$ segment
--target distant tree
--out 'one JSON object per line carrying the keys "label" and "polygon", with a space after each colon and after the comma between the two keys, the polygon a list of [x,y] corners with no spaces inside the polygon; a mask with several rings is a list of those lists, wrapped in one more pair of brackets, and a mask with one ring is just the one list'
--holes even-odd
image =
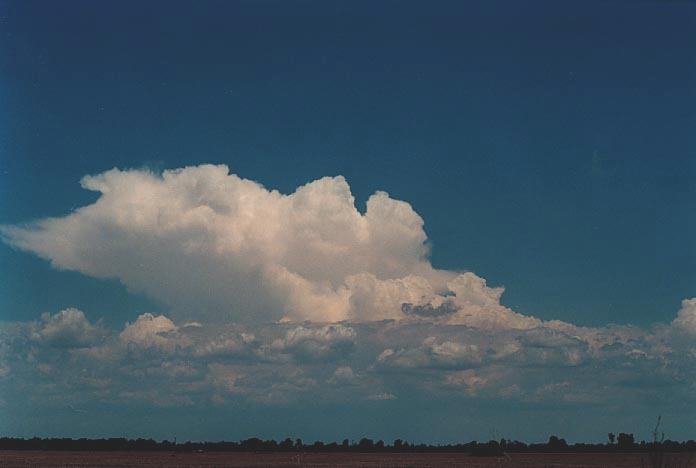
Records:
{"label": "distant tree", "polygon": [[359,441],[358,446],[359,451],[360,450],[367,451],[372,451],[374,448],[374,443],[371,439],[367,438],[363,438]]}
{"label": "distant tree", "polygon": [[[157,441],[150,439],[103,438],[99,439],[41,438],[35,437],[28,439],[0,437],[0,450],[64,450],[109,451],[132,450],[193,452],[246,451],[301,451],[332,452],[345,450],[369,452],[385,451],[392,448],[396,451],[451,452],[467,452],[475,456],[489,456],[502,457],[507,453],[542,452],[565,452],[570,448],[564,439],[551,435],[547,443],[526,444],[518,441],[501,439],[482,443],[473,442],[441,445],[412,444],[400,439],[395,439],[392,446],[388,447],[381,441],[374,442],[370,439],[364,438],[357,442],[346,439],[340,445],[334,442],[326,443],[319,441],[305,446],[301,439],[294,440],[289,438],[279,442],[254,438],[247,439],[237,442],[228,441],[210,442],[185,442]],[[686,468],[692,466],[692,461],[696,460],[696,441],[691,440],[682,442],[665,440],[663,434],[659,431],[661,419],[659,417],[653,433],[652,441],[636,443],[633,434],[621,433],[613,439],[618,445],[608,447],[606,443],[576,443],[572,445],[572,451],[597,453],[618,450],[624,452],[632,451],[644,453],[643,466],[666,468]]]}
{"label": "distant tree", "polygon": [[291,450],[293,447],[293,442],[291,438],[286,438],[286,439],[282,441],[279,445],[279,448],[283,450]]}
{"label": "distant tree", "polygon": [[567,444],[565,440],[554,435],[552,435],[549,439],[547,446],[552,450],[561,450],[567,448]]}
{"label": "distant tree", "polygon": [[336,442],[332,442],[325,445],[325,450],[334,452],[338,450],[339,446]]}
{"label": "distant tree", "polygon": [[631,432],[631,434],[623,433],[619,433],[617,440],[617,444],[620,449],[631,449],[635,446],[634,436]]}
{"label": "distant tree", "polygon": [[609,443],[613,445],[615,442],[616,437],[615,434],[610,432],[608,435]]}
{"label": "distant tree", "polygon": [[240,442],[240,444],[243,450],[252,451],[258,451],[264,449],[264,444],[262,440],[254,437],[254,438],[247,439]]}

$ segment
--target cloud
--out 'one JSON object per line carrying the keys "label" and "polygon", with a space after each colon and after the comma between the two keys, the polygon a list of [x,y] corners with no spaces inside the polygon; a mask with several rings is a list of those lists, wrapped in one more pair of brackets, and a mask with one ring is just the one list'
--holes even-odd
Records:
{"label": "cloud", "polygon": [[531,328],[541,323],[536,319],[517,314],[499,303],[503,288],[491,288],[475,274],[433,269],[429,261],[427,239],[421,217],[404,201],[394,200],[386,192],[377,192],[368,199],[365,213],[358,212],[348,184],[343,177],[323,177],[285,195],[229,173],[227,166],[200,165],[155,174],[145,170],[113,170],[81,179],[83,188],[99,192],[98,200],[63,217],[42,219],[25,225],[1,226],[0,231],[5,242],[49,260],[55,268],[78,271],[97,278],[116,278],[132,290],[142,292],[168,305],[174,318],[202,321],[255,323],[281,320],[329,322],[398,319],[440,320],[484,328]]}
{"label": "cloud", "polygon": [[75,348],[86,347],[96,344],[105,334],[105,330],[99,325],[92,325],[81,310],[73,308],[68,308],[52,315],[48,313],[41,314],[41,319],[31,325],[31,338],[33,341],[40,342],[53,347]]}
{"label": "cloud", "polygon": [[194,347],[194,355],[199,357],[214,356],[248,356],[253,353],[258,344],[254,333],[234,332],[219,335],[204,341],[197,341]]}
{"label": "cloud", "polygon": [[352,351],[355,343],[356,333],[354,329],[341,324],[310,328],[303,326],[298,326],[287,331],[284,337],[274,340],[269,347],[262,350],[266,356],[275,354],[290,355],[298,359],[315,360],[323,360],[345,356]]}
{"label": "cloud", "polygon": [[458,309],[455,303],[451,301],[444,301],[443,303],[437,306],[433,306],[432,304],[416,305],[409,303],[402,303],[401,310],[407,315],[412,315],[424,317],[440,317],[456,313]]}
{"label": "cloud", "polygon": [[483,358],[483,351],[475,344],[470,344],[448,341],[438,342],[437,337],[427,337],[420,346],[413,348],[403,348],[398,350],[386,349],[378,356],[378,362],[384,365],[403,368],[465,368],[475,366],[481,363]]}
{"label": "cloud", "polygon": [[241,390],[238,387],[237,381],[239,377],[239,374],[234,367],[215,363],[209,365],[209,373],[208,375],[211,382],[214,387],[228,393],[237,393]]}
{"label": "cloud", "polygon": [[82,179],[83,187],[100,192],[97,201],[64,216],[0,229],[5,242],[48,259],[53,266],[100,278],[117,278],[132,290],[141,291],[169,306],[166,315],[143,314],[117,331],[89,321],[81,310],[66,309],[31,322],[0,324],[0,376],[5,394],[18,393],[34,404],[59,401],[73,404],[92,402],[201,408],[242,402],[264,405],[289,405],[299,401],[340,403],[398,399],[397,403],[438,398],[446,405],[458,399],[508,399],[523,403],[588,404],[624,409],[626,402],[696,403],[696,344],[696,299],[686,299],[673,322],[645,328],[623,325],[585,327],[518,314],[500,303],[504,291],[473,273],[433,269],[428,259],[428,245],[421,217],[407,204],[379,191],[369,198],[365,213],[358,212],[347,182],[341,176],[318,179],[286,195],[228,173],[227,167],[203,165],[154,174],[144,170],[114,170]]}
{"label": "cloud", "polygon": [[683,299],[681,308],[678,313],[677,318],[673,321],[673,325],[678,328],[687,332],[688,333],[696,335],[696,298]]}
{"label": "cloud", "polygon": [[149,313],[146,313],[139,316],[135,322],[131,324],[127,323],[124,329],[119,335],[120,340],[125,344],[143,349],[152,348],[157,348],[170,351],[185,343],[178,333],[178,327],[168,318],[163,315],[155,316]]}
{"label": "cloud", "polygon": [[20,392],[37,405],[58,401],[83,407],[84,403],[114,402],[126,406],[147,405],[201,408],[247,402],[262,405],[293,405],[300,401],[342,403],[399,398],[399,402],[437,398],[445,405],[457,399],[501,399],[529,403],[621,405],[650,398],[669,406],[672,401],[695,403],[696,347],[680,326],[662,324],[649,329],[621,326],[590,329],[548,322],[532,329],[478,328],[444,322],[411,320],[325,324],[270,323],[250,325],[201,323],[197,326],[184,326],[163,315],[143,314],[117,331],[91,325],[80,312],[62,311],[35,322],[0,325],[0,376],[5,394]]}
{"label": "cloud", "polygon": [[354,372],[351,367],[347,366],[341,366],[336,368],[332,376],[328,381],[329,383],[338,385],[341,384],[350,384],[354,382],[358,378]]}
{"label": "cloud", "polygon": [[468,395],[475,395],[489,384],[489,379],[478,375],[475,370],[467,369],[468,370],[459,371],[448,374],[445,377],[446,384],[463,388]]}

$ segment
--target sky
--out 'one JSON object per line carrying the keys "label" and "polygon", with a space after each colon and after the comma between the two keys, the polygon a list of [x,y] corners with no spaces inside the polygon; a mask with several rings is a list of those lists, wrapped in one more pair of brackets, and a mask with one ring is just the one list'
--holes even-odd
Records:
{"label": "sky", "polygon": [[571,440],[603,440],[607,432],[628,431],[646,439],[658,413],[662,413],[667,437],[694,438],[696,393],[696,254],[694,250],[696,83],[696,4],[680,1],[511,2],[217,2],[53,2],[0,0],[0,427],[3,435],[104,436],[210,439],[295,436],[310,439],[376,438],[439,442],[501,437],[543,441],[552,432]]}

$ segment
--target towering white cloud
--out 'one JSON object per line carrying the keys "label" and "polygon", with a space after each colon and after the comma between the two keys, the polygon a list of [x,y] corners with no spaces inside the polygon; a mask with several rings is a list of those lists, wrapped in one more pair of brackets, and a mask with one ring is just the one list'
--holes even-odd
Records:
{"label": "towering white cloud", "polygon": [[369,198],[365,214],[359,212],[344,177],[325,177],[298,188],[293,194],[285,195],[229,173],[227,166],[201,165],[156,174],[143,170],[113,170],[81,179],[82,187],[101,193],[97,201],[64,217],[43,219],[25,226],[4,226],[1,231],[5,242],[50,260],[56,268],[74,270],[99,278],[117,278],[134,291],[141,291],[168,305],[174,317],[221,321],[274,321],[282,318],[328,322],[345,320],[360,321],[408,318],[466,324],[484,328],[498,327],[527,328],[539,325],[538,320],[516,314],[498,303],[503,288],[489,288],[484,280],[472,274],[433,269],[429,261],[423,221],[408,203],[390,198],[388,194],[379,191]]}

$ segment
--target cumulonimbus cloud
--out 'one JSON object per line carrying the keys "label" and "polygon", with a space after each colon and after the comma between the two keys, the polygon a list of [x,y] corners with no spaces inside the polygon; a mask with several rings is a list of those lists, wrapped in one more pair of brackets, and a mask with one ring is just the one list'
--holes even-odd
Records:
{"label": "cumulonimbus cloud", "polygon": [[307,320],[325,322],[395,319],[423,319],[488,328],[531,328],[539,325],[539,320],[517,314],[499,303],[503,288],[491,288],[476,274],[434,269],[428,259],[428,247],[422,219],[407,202],[392,199],[387,193],[377,192],[368,199],[365,213],[360,213],[344,177],[327,177],[308,183],[287,195],[229,173],[227,166],[203,165],[155,173],[145,170],[113,170],[81,179],[82,187],[101,193],[98,200],[63,217],[42,219],[26,225],[3,226],[0,231],[5,242],[49,260],[55,268],[77,271],[96,278],[117,278],[131,290],[143,292],[169,306],[174,317],[224,322],[247,321]]}
{"label": "cumulonimbus cloud", "polygon": [[166,315],[142,313],[119,329],[107,329],[102,321],[90,322],[82,311],[72,308],[45,314],[31,322],[0,322],[0,386],[5,394],[34,405],[113,403],[199,409],[213,405],[231,409],[247,403],[270,405],[366,402],[376,408],[398,402],[439,400],[445,405],[463,399],[502,399],[524,403],[624,408],[628,415],[648,399],[683,412],[684,402],[694,402],[695,374],[696,299],[685,299],[674,321],[645,328],[623,325],[592,328],[521,315],[500,304],[503,287],[490,287],[475,273],[439,270],[430,265],[423,221],[410,205],[379,192],[370,197],[364,214],[357,210],[347,182],[342,177],[322,178],[285,195],[229,173],[228,167],[208,165],[155,173],[144,170],[112,170],[82,179],[83,187],[101,193],[96,201],[62,217],[39,220],[28,224],[0,227],[4,242],[49,260],[53,266],[99,278],[116,278],[132,290],[143,292],[169,306]]}

